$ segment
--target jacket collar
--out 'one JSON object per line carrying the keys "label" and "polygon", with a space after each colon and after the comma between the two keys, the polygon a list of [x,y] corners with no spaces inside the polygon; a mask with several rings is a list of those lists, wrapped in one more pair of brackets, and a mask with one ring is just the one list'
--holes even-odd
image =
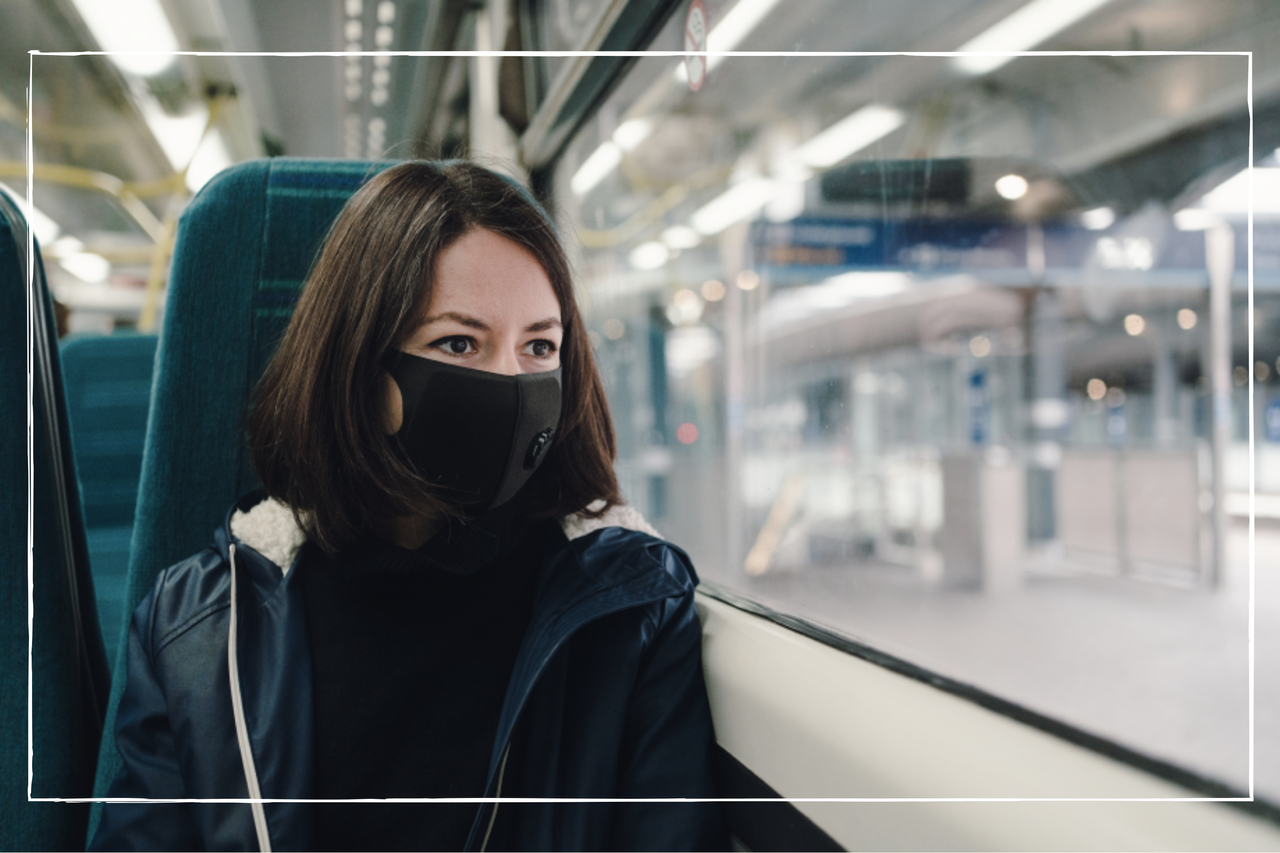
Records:
{"label": "jacket collar", "polygon": [[[282,578],[288,574],[307,538],[290,508],[258,489],[241,497],[229,511],[224,522],[224,538],[217,544],[225,560],[227,553],[227,544],[232,536],[243,546],[248,546],[276,567]],[[660,535],[633,506],[617,505],[599,517],[583,514],[574,514],[562,517],[557,521],[568,542],[581,539],[598,530],[610,528],[619,528],[642,532],[660,539]],[[604,503],[599,501],[586,508],[588,513],[598,511]]]}
{"label": "jacket collar", "polygon": [[[633,507],[615,506],[599,517],[577,514],[559,518],[562,547],[552,547],[536,591],[534,614],[525,642],[545,626],[548,639],[557,634],[542,620],[549,619],[572,630],[604,614],[680,593],[680,586],[664,572],[653,572],[641,562],[631,558],[635,540],[627,536],[628,530],[649,535],[649,545],[656,545],[659,535]],[[258,490],[241,497],[228,513],[223,526],[215,536],[215,546],[226,561],[230,542],[237,541],[239,562],[247,568],[257,602],[264,602],[275,596],[282,582],[289,578],[308,539],[289,508]],[[628,555],[619,551],[628,547]]]}
{"label": "jacket collar", "polygon": [[609,525],[605,518],[605,524],[595,524],[572,540],[566,535],[561,548],[552,548],[541,574],[533,614],[513,670],[498,727],[489,775],[491,785],[516,721],[541,672],[561,645],[584,625],[610,614],[661,600],[680,593],[683,587],[664,571],[654,571],[637,558],[631,528]]}
{"label": "jacket collar", "polygon": [[[310,797],[311,671],[300,592],[295,580],[306,537],[289,509],[259,491],[243,496],[228,513],[223,526],[215,535],[215,546],[227,561],[230,542],[237,541],[237,566],[249,580],[253,598],[243,602],[238,648],[255,650],[240,657],[241,679],[247,722],[265,797]],[[618,506],[597,518],[574,514],[559,520],[559,538],[549,549],[540,573],[531,621],[515,663],[500,717],[489,769],[486,797],[495,795],[499,767],[519,716],[543,670],[558,649],[577,631],[590,622],[616,612],[656,602],[683,592],[683,587],[665,571],[655,569],[662,557],[655,553],[652,566],[647,558],[651,550],[662,545],[656,532],[632,507]],[[305,831],[305,817],[279,805],[267,812],[273,834],[279,829],[290,835]],[[293,697],[288,708],[281,703],[286,696]],[[473,832],[486,812],[482,808]]]}

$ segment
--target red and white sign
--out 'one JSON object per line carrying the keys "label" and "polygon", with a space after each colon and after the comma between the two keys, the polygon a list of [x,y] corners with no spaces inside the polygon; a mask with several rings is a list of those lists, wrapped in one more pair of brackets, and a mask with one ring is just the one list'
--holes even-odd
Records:
{"label": "red and white sign", "polygon": [[[702,0],[693,0],[687,14],[684,35],[684,51],[705,51],[707,47],[708,21]],[[685,64],[689,87],[693,91],[699,90],[705,79],[707,71],[707,57],[690,55],[685,57]]]}

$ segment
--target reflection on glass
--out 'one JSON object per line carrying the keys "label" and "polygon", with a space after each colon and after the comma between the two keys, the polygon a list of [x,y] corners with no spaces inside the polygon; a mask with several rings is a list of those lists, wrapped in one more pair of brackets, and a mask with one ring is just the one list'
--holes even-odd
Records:
{"label": "reflection on glass", "polygon": [[[620,436],[619,472],[628,498],[693,556],[705,581],[723,585],[1132,746],[1243,787],[1248,771],[1247,578],[1238,508],[1248,485],[1249,392],[1258,436],[1278,388],[1272,365],[1280,355],[1280,217],[1255,211],[1255,358],[1248,357],[1245,211],[1227,179],[1248,164],[1248,136],[1235,130],[1246,109],[1246,64],[1228,56],[1125,57],[1123,74],[1092,57],[1024,57],[975,72],[942,57],[793,57],[724,59],[693,92],[672,57],[642,58],[570,144],[553,174],[553,194],[583,248],[577,263]],[[1208,243],[1225,228],[1233,232],[1235,276],[1218,308],[1211,307]],[[858,15],[830,5],[820,19],[790,22],[770,4],[757,4],[755,31],[814,32]],[[1280,435],[1259,446],[1257,491],[1280,496]],[[1151,93],[1183,96],[1189,78],[1202,81],[1194,100],[1172,110]],[[681,50],[680,15],[674,17],[652,48]],[[748,4],[705,3],[713,27]],[[1259,562],[1280,560],[1275,538],[1258,540]],[[1259,768],[1258,787],[1280,794],[1280,775]],[[1275,709],[1257,709],[1262,730],[1275,731]],[[1215,145],[1170,147],[1177,133]],[[1215,440],[1215,410],[1231,423]]]}

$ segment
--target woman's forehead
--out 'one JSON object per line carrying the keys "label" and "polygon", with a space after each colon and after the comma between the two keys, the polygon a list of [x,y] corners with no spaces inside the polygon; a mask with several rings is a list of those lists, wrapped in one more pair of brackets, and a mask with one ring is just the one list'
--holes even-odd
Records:
{"label": "woman's forehead", "polygon": [[507,238],[485,230],[476,229],[462,236],[442,252],[437,263],[430,301],[426,308],[424,321],[450,312],[479,313],[496,317],[524,318],[536,314],[535,321],[550,317],[560,319],[560,305],[551,280],[534,254],[524,247]]}

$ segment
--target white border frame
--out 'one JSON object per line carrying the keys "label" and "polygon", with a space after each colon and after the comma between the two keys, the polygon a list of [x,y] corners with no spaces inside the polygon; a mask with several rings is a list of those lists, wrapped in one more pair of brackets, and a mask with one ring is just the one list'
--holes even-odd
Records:
{"label": "white border frame", "polygon": [[[292,57],[309,56],[503,57],[507,56],[604,57],[634,58],[655,57],[685,58],[689,56],[838,58],[872,56],[951,57],[971,55],[1022,57],[1079,56],[1247,56],[1247,81],[1246,100],[1249,119],[1249,186],[1247,224],[1247,306],[1249,382],[1249,502],[1248,541],[1249,581],[1248,645],[1249,746],[1248,797],[1238,798],[1191,797],[1179,798],[786,798],[778,799],[740,798],[695,799],[677,798],[626,799],[621,798],[401,798],[337,800],[258,798],[168,799],[31,797],[33,774],[32,667],[34,603],[33,514],[34,465],[33,418],[32,306],[28,303],[27,329],[28,595],[28,685],[27,802],[97,802],[224,803],[236,804],[349,802],[372,803],[431,802],[443,803],[618,802],[837,802],[846,803],[949,802],[1253,802],[1255,798],[1254,771],[1255,735],[1255,524],[1254,335],[1253,321],[1254,299],[1254,227],[1253,166],[1254,152],[1253,51],[752,51],[505,51],[501,50],[413,51],[316,51],[312,52],[226,51],[82,51],[48,52],[29,50],[29,76],[27,92],[27,183],[26,212],[29,223],[34,187],[33,103],[34,57],[140,55]],[[28,226],[27,297],[30,301],[34,272],[34,233]]]}

